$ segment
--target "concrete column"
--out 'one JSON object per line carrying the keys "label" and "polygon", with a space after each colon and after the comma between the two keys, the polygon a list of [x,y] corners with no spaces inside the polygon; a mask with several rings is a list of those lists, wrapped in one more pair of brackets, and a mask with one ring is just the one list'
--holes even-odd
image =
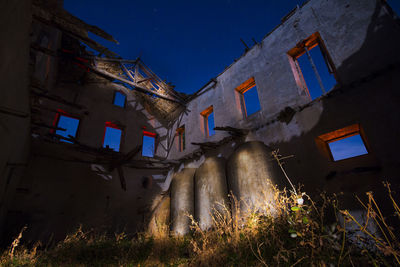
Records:
{"label": "concrete column", "polygon": [[244,215],[251,209],[265,210],[266,205],[273,206],[273,193],[271,182],[274,183],[272,163],[273,165],[274,163],[271,156],[271,151],[262,142],[256,141],[241,144],[230,157],[227,163],[227,179],[229,189],[236,198],[241,201],[240,206],[240,212]]}
{"label": "concrete column", "polygon": [[192,168],[185,168],[180,172],[175,174],[172,180],[171,189],[171,229],[175,234],[182,235],[189,233],[191,221],[187,214],[194,215],[194,174],[196,169]]}
{"label": "concrete column", "polygon": [[212,216],[214,216],[218,213],[225,217],[230,215],[226,208],[228,208],[228,195],[226,178],[225,167],[225,158],[209,157],[205,161],[196,171],[195,176],[195,217],[198,222],[201,229],[206,230],[213,226],[213,221]]}

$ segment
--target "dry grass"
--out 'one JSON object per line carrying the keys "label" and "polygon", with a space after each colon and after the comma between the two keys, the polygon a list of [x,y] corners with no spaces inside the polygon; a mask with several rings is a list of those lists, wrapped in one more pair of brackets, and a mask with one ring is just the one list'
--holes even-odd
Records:
{"label": "dry grass", "polygon": [[[192,234],[182,237],[178,237],[163,233],[158,236],[143,234],[128,239],[124,233],[111,237],[84,231],[80,228],[54,247],[45,249],[38,244],[31,249],[27,249],[20,245],[21,233],[8,250],[4,251],[0,260],[1,266],[333,266],[388,266],[399,265],[400,249],[398,238],[382,213],[371,192],[366,193],[369,200],[365,203],[358,199],[360,206],[365,210],[366,218],[361,222],[349,211],[345,210],[340,211],[335,196],[329,197],[322,193],[316,203],[298,189],[296,193],[274,188],[274,204],[271,210],[271,204],[264,206],[257,205],[257,209],[250,204],[244,213],[240,208],[244,203],[232,198],[232,214],[227,207],[225,212],[214,212],[214,228],[204,232],[192,218]],[[387,183],[388,197],[399,220],[400,210]],[[368,227],[372,222],[379,231],[371,232]],[[348,229],[352,224],[358,227],[358,231]],[[168,227],[162,226],[165,232]]]}

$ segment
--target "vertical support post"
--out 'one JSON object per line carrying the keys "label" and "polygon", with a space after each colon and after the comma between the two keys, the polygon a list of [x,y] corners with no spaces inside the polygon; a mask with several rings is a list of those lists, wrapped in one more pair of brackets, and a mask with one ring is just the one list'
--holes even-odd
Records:
{"label": "vertical support post", "polygon": [[315,65],[313,60],[311,56],[307,47],[305,46],[304,48],[306,52],[308,58],[310,62],[315,74],[321,89],[324,95],[326,92],[320,76]]}

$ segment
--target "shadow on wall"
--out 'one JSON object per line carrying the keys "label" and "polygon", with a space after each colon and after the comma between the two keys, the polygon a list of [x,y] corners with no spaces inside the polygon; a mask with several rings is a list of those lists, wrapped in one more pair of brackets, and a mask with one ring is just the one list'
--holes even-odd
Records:
{"label": "shadow on wall", "polygon": [[337,66],[337,72],[340,79],[343,84],[347,84],[364,77],[369,74],[377,71],[388,66],[388,65],[398,63],[399,57],[398,48],[400,44],[400,27],[399,20],[393,19],[392,9],[385,4],[382,4],[383,1],[376,1],[375,9],[371,18],[371,22],[368,27],[366,37],[360,49],[345,60],[343,62],[340,66]]}
{"label": "shadow on wall", "polygon": [[[280,149],[281,155],[294,155],[295,158],[287,160],[286,169],[289,175],[297,183],[305,184],[305,191],[311,191],[315,193],[319,190],[326,190],[332,193],[345,192],[342,203],[349,208],[358,204],[354,200],[354,194],[362,195],[367,191],[372,191],[382,187],[381,182],[386,179],[398,188],[400,179],[396,166],[400,166],[398,154],[400,147],[398,136],[400,132],[400,118],[396,112],[400,104],[400,95],[398,89],[400,73],[399,69],[400,57],[398,51],[400,44],[400,26],[386,10],[386,5],[376,0],[376,6],[371,19],[364,42],[359,50],[346,59],[336,70],[341,83],[319,100],[311,104],[311,106],[321,103],[323,108],[318,122],[313,128],[299,136],[293,137],[287,142],[278,142],[270,145]],[[331,132],[356,123],[360,124],[365,133],[367,146],[369,150],[369,154],[338,161],[334,161],[324,156],[315,143],[315,139],[320,135]],[[289,127],[299,121],[293,120],[283,127]],[[378,201],[385,198],[384,194],[377,194]]]}
{"label": "shadow on wall", "polygon": [[29,164],[27,171],[28,175],[25,179],[26,189],[18,188],[13,202],[7,215],[4,237],[1,246],[9,246],[12,241],[23,227],[28,226],[22,237],[22,242],[27,245],[40,240],[44,246],[64,239],[66,235],[75,231],[82,224],[83,229],[112,235],[119,232],[133,233],[144,230],[150,217],[152,200],[160,193],[161,189],[150,177],[153,171],[124,168],[125,172],[127,191],[122,190],[116,169],[111,173],[105,172],[107,179],[98,175],[102,172],[100,170],[93,171],[89,164],[63,161],[43,157],[34,156]]}

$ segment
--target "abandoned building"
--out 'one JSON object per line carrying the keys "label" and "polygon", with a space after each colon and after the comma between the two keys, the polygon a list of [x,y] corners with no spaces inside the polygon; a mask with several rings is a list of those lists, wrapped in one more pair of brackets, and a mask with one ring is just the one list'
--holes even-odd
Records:
{"label": "abandoned building", "polygon": [[[0,157],[0,219],[2,242],[8,243],[26,225],[24,237],[27,241],[59,240],[79,226],[113,232],[124,231],[131,233],[144,230],[164,220],[176,234],[186,234],[189,230],[189,220],[185,213],[193,214],[204,230],[213,225],[210,215],[216,203],[228,203],[228,192],[255,205],[259,201],[268,201],[268,179],[281,187],[292,188],[271,153],[278,150],[286,172],[295,186],[301,183],[308,194],[315,195],[322,191],[342,193],[341,202],[348,210],[357,209],[353,200],[354,195],[373,190],[377,198],[383,198],[382,180],[389,181],[395,189],[399,187],[400,85],[400,23],[395,13],[384,0],[311,0],[291,10],[274,29],[213,79],[192,95],[180,93],[150,70],[141,59],[124,59],[88,37],[88,31],[110,41],[115,41],[111,35],[73,16],[62,8],[62,1],[26,0],[22,1],[4,1],[0,4],[1,16],[0,111],[1,152]],[[97,54],[89,52],[86,47],[96,50]],[[347,146],[349,153],[342,153]]]}

